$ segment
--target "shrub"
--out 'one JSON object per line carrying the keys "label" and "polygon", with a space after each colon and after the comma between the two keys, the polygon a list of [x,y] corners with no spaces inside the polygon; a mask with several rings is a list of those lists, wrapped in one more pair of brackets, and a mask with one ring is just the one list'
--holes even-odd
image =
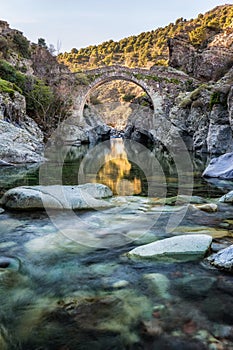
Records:
{"label": "shrub", "polygon": [[133,94],[125,94],[122,98],[124,102],[129,102],[133,100],[136,96]]}
{"label": "shrub", "polygon": [[15,33],[13,37],[13,42],[15,45],[18,52],[25,58],[30,58],[31,55],[30,50],[30,46],[28,40],[22,35],[18,33]]}
{"label": "shrub", "polygon": [[14,84],[0,78],[0,91],[3,92],[8,93],[12,98],[14,95],[15,91],[17,91],[21,93],[23,92]]}
{"label": "shrub", "polygon": [[210,99],[209,106],[212,111],[213,106],[216,105],[222,105],[225,109],[227,106],[227,96],[219,91],[214,91],[211,96]]}

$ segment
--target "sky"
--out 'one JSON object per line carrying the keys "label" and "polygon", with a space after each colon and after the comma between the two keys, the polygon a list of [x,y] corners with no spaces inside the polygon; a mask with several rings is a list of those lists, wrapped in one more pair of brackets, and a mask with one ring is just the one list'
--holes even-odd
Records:
{"label": "sky", "polygon": [[31,42],[37,42],[38,38],[44,38],[47,44],[53,44],[56,48],[61,45],[60,52],[69,51],[73,48],[79,48],[98,44],[111,39],[116,41],[128,36],[135,35],[145,31],[149,31],[166,25],[181,17],[188,19],[195,18],[199,13],[203,13],[217,6],[232,2],[228,0],[117,0],[0,0],[0,9],[1,14],[0,18],[7,21],[12,28],[20,29]]}

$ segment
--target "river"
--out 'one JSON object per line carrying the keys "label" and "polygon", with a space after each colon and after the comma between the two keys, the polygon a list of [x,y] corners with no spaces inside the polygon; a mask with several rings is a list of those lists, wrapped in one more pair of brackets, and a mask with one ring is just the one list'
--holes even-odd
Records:
{"label": "river", "polygon": [[[24,166],[1,168],[1,193],[10,188],[21,185],[35,185],[46,180],[47,184],[60,183],[74,185],[87,182],[99,182],[108,185],[113,190],[115,203],[121,205],[105,210],[82,211],[75,214],[80,226],[80,236],[75,241],[70,233],[73,224],[67,212],[5,212],[0,215],[0,280],[1,311],[0,316],[0,349],[19,350],[102,350],[197,349],[228,350],[233,349],[232,323],[233,297],[232,276],[210,268],[201,261],[185,262],[170,262],[130,260],[126,254],[133,247],[160,239],[185,233],[207,233],[213,236],[216,244],[228,244],[233,234],[233,210],[230,205],[221,207],[217,213],[206,213],[196,209],[191,205],[164,205],[163,198],[179,195],[190,196],[190,194],[213,200],[227,191],[231,183],[206,181],[200,176],[208,159],[189,155],[188,163],[184,161],[184,154],[179,154],[180,163],[165,152],[161,152],[121,139],[112,139],[94,147],[66,147],[55,152],[48,162],[40,167]],[[169,222],[176,218],[176,226],[169,230]]]}

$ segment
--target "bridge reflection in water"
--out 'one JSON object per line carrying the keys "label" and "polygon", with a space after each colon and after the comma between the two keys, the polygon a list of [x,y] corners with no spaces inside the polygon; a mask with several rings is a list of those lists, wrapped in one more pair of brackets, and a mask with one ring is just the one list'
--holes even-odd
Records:
{"label": "bridge reflection in water", "polygon": [[[138,195],[142,193],[142,181],[139,175],[136,176],[134,166],[128,159],[127,153],[125,149],[124,142],[122,138],[112,138],[110,141],[110,152],[105,155],[105,161],[104,163],[98,172],[96,177],[96,181],[100,183],[104,184],[111,188],[111,189],[115,195]],[[141,171],[138,169],[137,173]]]}

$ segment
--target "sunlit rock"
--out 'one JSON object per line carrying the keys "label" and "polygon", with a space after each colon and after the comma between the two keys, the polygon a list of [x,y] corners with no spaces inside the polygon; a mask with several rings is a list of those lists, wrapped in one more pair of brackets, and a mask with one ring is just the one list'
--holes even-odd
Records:
{"label": "sunlit rock", "polygon": [[216,267],[229,271],[233,271],[233,245],[230,246],[220,251],[219,252],[208,257],[207,261],[211,263],[210,264],[215,266]]}
{"label": "sunlit rock", "polygon": [[220,202],[226,203],[233,204],[233,191],[231,191],[229,192],[220,198],[219,201]]}
{"label": "sunlit rock", "polygon": [[204,204],[196,205],[194,206],[200,210],[210,213],[216,212],[218,210],[218,206],[216,204],[212,203],[206,203],[208,204]]}
{"label": "sunlit rock", "polygon": [[233,179],[233,152],[229,153],[227,153],[217,158],[213,158],[208,166],[203,173],[204,178],[205,177],[213,177],[227,180],[228,179]]}
{"label": "sunlit rock", "polygon": [[150,259],[156,259],[172,261],[189,261],[198,259],[204,257],[210,246],[212,239],[210,236],[202,234],[203,235],[182,235],[174,237],[168,238],[145,245],[137,247],[129,252],[127,256],[132,257]]}
{"label": "sunlit rock", "polygon": [[51,186],[25,186],[13,188],[5,193],[2,199],[2,205],[7,208],[21,210],[42,209],[46,208],[53,209],[87,209],[111,207],[112,205],[106,201],[98,200],[103,198],[112,197],[112,192],[107,186],[100,184],[83,184],[85,185],[73,186],[61,186],[57,185]]}

